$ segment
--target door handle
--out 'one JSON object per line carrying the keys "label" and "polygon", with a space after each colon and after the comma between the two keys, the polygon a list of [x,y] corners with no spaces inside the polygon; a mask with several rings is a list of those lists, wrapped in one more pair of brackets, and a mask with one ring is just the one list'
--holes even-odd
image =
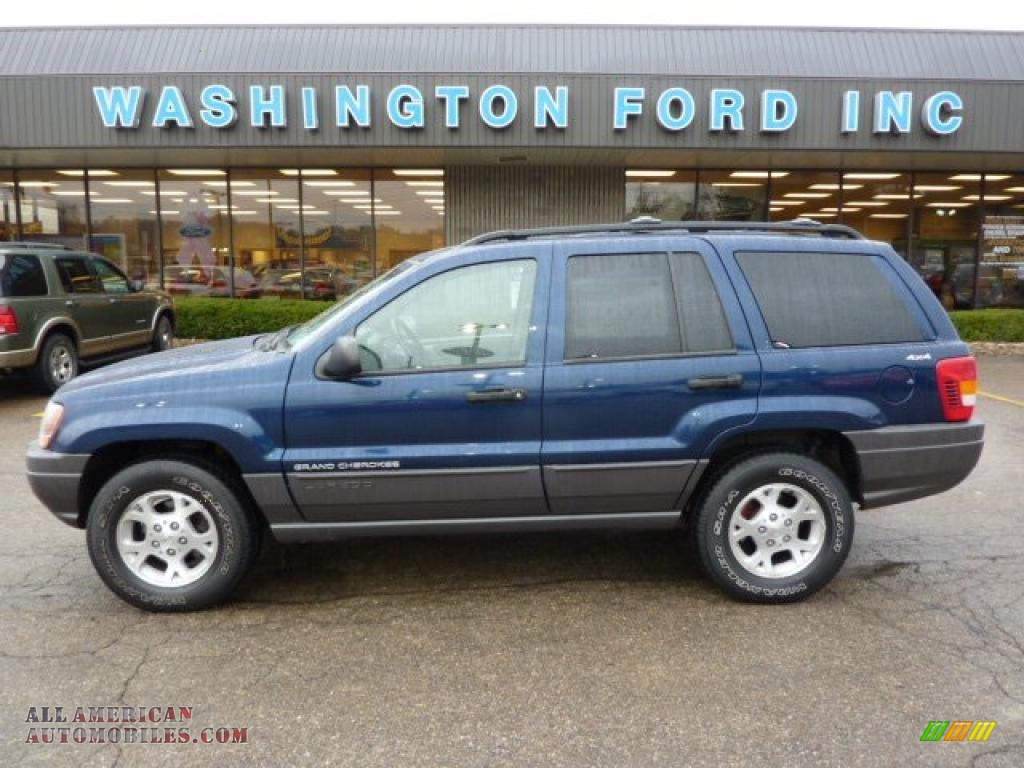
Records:
{"label": "door handle", "polygon": [[742,388],[743,382],[743,376],[740,374],[730,374],[728,375],[697,377],[691,378],[687,380],[687,385],[690,389],[695,390],[726,389],[738,389]]}
{"label": "door handle", "polygon": [[466,400],[471,403],[515,402],[521,402],[525,400],[527,396],[527,390],[520,388],[498,388],[494,389],[487,389],[469,392],[466,395]]}

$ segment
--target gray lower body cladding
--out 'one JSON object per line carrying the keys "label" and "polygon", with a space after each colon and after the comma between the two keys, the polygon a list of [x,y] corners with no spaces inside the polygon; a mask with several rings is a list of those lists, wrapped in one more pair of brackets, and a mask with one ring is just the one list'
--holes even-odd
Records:
{"label": "gray lower body cladding", "polygon": [[967,477],[977,464],[983,448],[984,426],[981,422],[900,426],[844,433],[855,449],[859,462],[863,508],[880,507],[940,493],[957,485]]}

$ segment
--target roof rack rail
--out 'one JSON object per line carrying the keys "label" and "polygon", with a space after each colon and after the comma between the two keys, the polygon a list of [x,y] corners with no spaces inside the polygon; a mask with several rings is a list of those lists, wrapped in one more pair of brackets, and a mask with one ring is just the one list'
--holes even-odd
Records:
{"label": "roof rack rail", "polygon": [[0,241],[0,250],[7,249],[34,249],[63,250],[70,251],[75,249],[63,244],[53,243],[41,241],[9,241],[11,242]]}
{"label": "roof rack rail", "polygon": [[740,232],[811,235],[828,238],[864,239],[863,235],[851,227],[834,224],[824,224],[811,219],[801,218],[783,222],[719,221],[663,221],[650,217],[641,217],[626,222],[592,225],[567,226],[512,230],[502,230],[483,234],[465,241],[461,245],[465,246],[504,241],[517,241],[548,237],[601,234],[681,232],[695,234],[715,232]]}

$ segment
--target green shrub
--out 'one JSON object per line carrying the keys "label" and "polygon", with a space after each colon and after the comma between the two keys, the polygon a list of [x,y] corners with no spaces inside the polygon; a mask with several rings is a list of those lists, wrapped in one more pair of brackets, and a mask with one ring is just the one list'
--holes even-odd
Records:
{"label": "green shrub", "polygon": [[221,339],[276,331],[286,326],[303,322],[334,305],[320,301],[232,299],[223,298],[175,297],[175,306],[177,323],[176,334],[182,338]]}
{"label": "green shrub", "polygon": [[950,312],[950,316],[962,339],[971,342],[1024,342],[1024,309],[982,309]]}

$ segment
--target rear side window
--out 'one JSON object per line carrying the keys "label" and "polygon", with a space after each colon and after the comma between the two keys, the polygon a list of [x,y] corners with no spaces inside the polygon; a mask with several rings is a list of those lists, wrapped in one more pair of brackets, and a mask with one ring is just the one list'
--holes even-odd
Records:
{"label": "rear side window", "polygon": [[85,260],[81,258],[69,258],[65,257],[55,259],[55,261],[65,293],[97,293],[102,292],[102,287],[88,266]]}
{"label": "rear side window", "polygon": [[735,255],[754,294],[773,340],[795,348],[922,341],[923,335],[920,326],[906,306],[905,300],[894,284],[897,277],[888,264],[878,256],[864,254],[760,252],[748,252]]}
{"label": "rear side window", "polygon": [[565,358],[569,360],[669,356],[733,349],[733,343],[716,290],[700,255],[693,253],[642,253],[628,254],[575,256],[568,260],[567,310]]}
{"label": "rear side window", "polygon": [[0,297],[16,298],[21,297],[44,296],[48,294],[48,289],[43,267],[38,256],[29,254],[9,253],[0,255]]}

